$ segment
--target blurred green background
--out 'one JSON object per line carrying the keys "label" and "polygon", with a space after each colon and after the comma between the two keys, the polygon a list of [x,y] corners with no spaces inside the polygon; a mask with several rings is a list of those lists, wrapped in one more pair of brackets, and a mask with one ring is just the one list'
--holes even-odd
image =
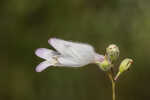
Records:
{"label": "blurred green background", "polygon": [[51,67],[41,73],[35,73],[35,67],[43,60],[35,56],[34,51],[39,47],[51,48],[47,42],[49,38],[54,37],[63,39],[88,43],[94,46],[97,52],[103,54],[105,53],[105,49],[109,44],[113,43],[117,44],[120,48],[121,53],[119,62],[126,57],[130,57],[134,59],[134,63],[130,71],[122,75],[117,84],[117,100],[148,100],[150,96],[150,58],[150,1],[146,0],[0,0],[0,45],[1,50],[0,57],[0,100],[111,100],[111,85],[106,74],[98,68],[98,66],[92,64],[78,69],[64,68],[57,68]]}

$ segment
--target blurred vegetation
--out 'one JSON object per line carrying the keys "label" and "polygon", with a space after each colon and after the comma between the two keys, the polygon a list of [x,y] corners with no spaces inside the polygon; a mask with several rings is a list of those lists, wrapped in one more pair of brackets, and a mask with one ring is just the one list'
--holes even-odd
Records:
{"label": "blurred vegetation", "polygon": [[36,73],[34,68],[43,60],[35,56],[34,51],[39,47],[51,48],[47,42],[50,37],[55,37],[64,39],[89,43],[95,47],[96,51],[102,54],[105,52],[105,49],[109,44],[114,43],[120,47],[121,55],[121,60],[127,56],[134,59],[134,64],[130,71],[120,77],[117,89],[117,100],[145,100],[150,98],[150,82],[149,78],[150,74],[150,60],[150,19],[150,1],[146,0],[0,0],[0,37],[1,51],[0,62],[1,66],[0,75],[0,100],[71,100],[111,100],[111,85],[104,72],[103,72],[95,65],[90,65],[77,69],[77,70],[69,68],[57,68],[51,67],[41,73]]}

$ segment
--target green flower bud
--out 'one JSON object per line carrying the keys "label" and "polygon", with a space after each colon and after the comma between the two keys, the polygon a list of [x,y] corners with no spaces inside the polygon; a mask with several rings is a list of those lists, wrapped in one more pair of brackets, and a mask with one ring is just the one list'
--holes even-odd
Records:
{"label": "green flower bud", "polygon": [[106,49],[106,54],[110,61],[113,62],[117,60],[119,56],[119,48],[114,44],[109,45]]}
{"label": "green flower bud", "polygon": [[133,60],[129,58],[125,58],[127,59],[124,59],[121,63],[119,67],[119,71],[116,76],[115,79],[116,81],[120,75],[121,74],[129,69],[131,65],[133,62]]}
{"label": "green flower bud", "polygon": [[96,63],[99,65],[100,69],[102,69],[104,71],[108,71],[112,66],[109,60],[105,57],[103,61],[99,62]]}

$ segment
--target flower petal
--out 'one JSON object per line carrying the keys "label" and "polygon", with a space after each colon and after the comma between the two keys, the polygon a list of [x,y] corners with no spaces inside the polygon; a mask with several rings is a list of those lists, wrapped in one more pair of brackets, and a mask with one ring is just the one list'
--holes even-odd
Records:
{"label": "flower petal", "polygon": [[40,72],[47,68],[48,67],[52,65],[51,63],[47,61],[44,61],[42,62],[37,66],[35,70],[37,71],[35,72]]}
{"label": "flower petal", "polygon": [[56,66],[60,66],[71,67],[79,67],[84,66],[82,64],[75,62],[75,60],[71,57],[59,57],[58,60],[59,64],[56,64]]}
{"label": "flower petal", "polygon": [[56,55],[58,55],[58,53],[52,50],[45,48],[38,48],[35,52],[36,55],[44,59],[48,59],[47,60],[53,56]]}
{"label": "flower petal", "polygon": [[69,56],[75,58],[73,59],[77,61],[76,62],[84,64],[90,63],[94,61],[94,58],[95,52],[92,46],[87,44],[72,42],[59,39],[55,38],[51,38],[50,40],[49,38],[49,42],[48,40],[49,44],[50,44],[59,52],[63,55],[65,56]]}

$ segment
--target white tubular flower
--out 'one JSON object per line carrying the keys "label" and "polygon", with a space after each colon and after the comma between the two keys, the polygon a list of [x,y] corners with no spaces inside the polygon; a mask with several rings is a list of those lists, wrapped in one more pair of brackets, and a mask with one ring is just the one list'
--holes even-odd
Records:
{"label": "white tubular flower", "polygon": [[102,62],[104,60],[104,56],[96,53],[93,47],[90,45],[82,43],[79,43],[67,41],[55,38],[52,38],[48,40],[48,42],[49,44],[56,49],[56,51],[50,50],[52,49],[40,48],[35,51],[35,54],[41,58],[46,59],[36,67],[36,72],[40,72],[47,68],[48,67],[52,66],[56,66],[73,67],[79,67],[84,66],[91,63]]}

